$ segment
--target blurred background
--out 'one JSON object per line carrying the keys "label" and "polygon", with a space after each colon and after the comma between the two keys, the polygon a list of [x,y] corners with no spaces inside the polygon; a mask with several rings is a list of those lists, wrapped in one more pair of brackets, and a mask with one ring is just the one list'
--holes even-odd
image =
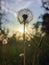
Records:
{"label": "blurred background", "polygon": [[[25,56],[25,60],[26,58],[25,65],[49,65],[49,0],[0,0],[0,65],[24,65],[24,60],[23,62],[24,58],[24,54]],[[30,24],[26,24],[25,27],[25,55],[24,52],[24,42],[23,35],[24,31],[23,24],[20,24],[18,19],[17,17],[18,13],[21,9],[25,9],[25,8],[30,10],[32,12],[33,16],[33,20],[28,23]]]}

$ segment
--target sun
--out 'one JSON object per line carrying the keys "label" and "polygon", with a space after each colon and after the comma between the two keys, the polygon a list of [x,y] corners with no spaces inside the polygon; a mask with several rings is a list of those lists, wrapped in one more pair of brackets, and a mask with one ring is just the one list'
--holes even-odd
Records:
{"label": "sun", "polygon": [[[23,34],[24,32],[24,25],[19,25],[17,28],[17,32],[20,32],[18,33]],[[27,30],[25,26],[25,32],[25,34]]]}
{"label": "sun", "polygon": [[[23,40],[24,29],[24,25],[18,25],[17,30],[16,34],[17,32],[16,37],[18,40]],[[30,38],[32,33],[32,29],[30,27],[26,26],[25,26],[25,38],[26,40],[30,40],[32,38]]]}
{"label": "sun", "polygon": [[22,35],[24,32],[23,26],[22,26],[18,28],[18,30]]}
{"label": "sun", "polygon": [[[23,33],[24,35],[24,25],[22,23],[21,25],[17,25],[14,30],[14,32],[10,32],[8,35],[8,37],[12,37],[13,34],[16,34],[16,36],[15,36],[17,40],[24,40]],[[31,36],[35,34],[35,30],[34,30],[29,26],[26,25],[25,28],[25,39],[29,41],[30,40],[34,37],[33,36]]]}

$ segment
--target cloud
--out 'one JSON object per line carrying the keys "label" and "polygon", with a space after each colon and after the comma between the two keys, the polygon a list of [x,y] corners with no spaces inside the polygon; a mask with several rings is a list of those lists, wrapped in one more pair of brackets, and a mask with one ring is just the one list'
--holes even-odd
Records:
{"label": "cloud", "polygon": [[[12,14],[16,17],[17,17],[17,13],[20,9],[27,8],[31,5],[32,5],[33,1],[31,0],[24,0],[26,1],[22,0],[12,0],[8,1],[8,0],[5,2],[6,1],[2,1],[2,9],[6,11],[6,12],[10,12]],[[14,2],[13,4],[11,1],[15,1]],[[8,3],[10,2],[11,2],[12,3]],[[6,4],[5,5],[5,3],[6,3]]]}
{"label": "cloud", "polygon": [[[7,3],[6,6],[10,8],[13,8],[15,10],[16,9],[23,8],[24,6],[24,8],[29,6],[34,2],[31,0],[14,0],[14,3],[10,2],[12,3]],[[7,0],[7,2],[8,2],[8,1]]]}
{"label": "cloud", "polygon": [[42,5],[41,0],[34,0],[38,3],[37,4],[41,6]]}
{"label": "cloud", "polygon": [[9,13],[13,14],[16,18],[17,16],[16,12],[15,12],[9,8],[6,7],[2,5],[2,10],[6,12],[11,12]]}
{"label": "cloud", "polygon": [[29,7],[33,2],[34,1],[29,1],[21,5],[18,9],[18,10]]}
{"label": "cloud", "polygon": [[14,7],[13,5],[14,11],[18,12],[16,11],[19,11],[21,9],[27,8],[33,4],[33,1],[29,0],[31,1],[23,1],[18,3],[16,6],[16,3]]}
{"label": "cloud", "polygon": [[24,0],[16,0],[16,2],[20,2]]}
{"label": "cloud", "polygon": [[[4,4],[5,1],[2,2],[3,4],[2,5],[2,9],[5,10],[6,12],[9,12],[12,13],[14,16],[18,16],[16,15],[16,12],[18,12],[20,9],[23,9],[23,8],[28,8],[29,6],[32,5],[33,2],[32,0],[29,1],[29,0],[25,0],[25,1],[24,0],[14,0],[14,3],[11,2],[11,0],[6,2],[6,4]],[[10,4],[9,2],[11,2]],[[13,0],[12,0],[13,1]]]}

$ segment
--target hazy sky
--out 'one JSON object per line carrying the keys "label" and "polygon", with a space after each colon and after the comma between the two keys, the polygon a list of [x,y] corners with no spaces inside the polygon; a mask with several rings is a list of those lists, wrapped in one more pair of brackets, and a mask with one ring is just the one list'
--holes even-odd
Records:
{"label": "hazy sky", "polygon": [[[37,21],[39,16],[40,16],[40,14],[44,13],[44,9],[40,7],[42,6],[41,0],[2,0],[2,8],[6,13],[6,14],[5,18],[10,21],[6,21],[6,25],[3,26],[5,26],[12,29],[15,29],[18,24],[19,26],[19,23],[17,19],[17,12],[21,9],[27,8],[31,10],[33,14],[33,20],[30,24],[30,26],[32,22],[36,22]],[[5,24],[5,23],[4,22],[4,24]],[[14,26],[14,27],[13,28],[13,26]]]}

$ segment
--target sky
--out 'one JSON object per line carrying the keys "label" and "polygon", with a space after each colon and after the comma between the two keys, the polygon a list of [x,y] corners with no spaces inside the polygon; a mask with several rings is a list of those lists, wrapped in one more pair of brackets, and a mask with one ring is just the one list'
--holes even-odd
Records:
{"label": "sky", "polygon": [[9,30],[15,30],[16,28],[16,26],[20,25],[18,19],[17,20],[17,15],[18,11],[25,8],[31,10],[33,15],[33,19],[29,25],[31,26],[33,22],[34,23],[38,21],[38,17],[42,14],[44,13],[44,9],[40,7],[42,6],[41,0],[2,0],[1,4],[2,2],[2,10],[6,12],[5,13],[4,18],[7,20],[3,22],[6,22],[2,24],[4,25],[1,26],[11,29]]}

